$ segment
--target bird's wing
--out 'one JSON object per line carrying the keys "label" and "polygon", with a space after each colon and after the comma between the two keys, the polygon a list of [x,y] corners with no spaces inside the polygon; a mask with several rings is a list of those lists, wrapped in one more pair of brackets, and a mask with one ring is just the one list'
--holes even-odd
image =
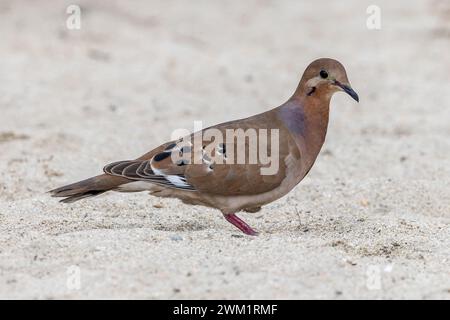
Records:
{"label": "bird's wing", "polygon": [[[128,178],[128,179],[146,181],[172,188],[195,191],[220,195],[252,195],[267,192],[279,186],[285,177],[290,158],[298,159],[300,155],[297,147],[286,128],[281,123],[276,116],[270,113],[264,113],[253,117],[225,123],[195,133],[186,138],[169,142],[153,150],[136,160],[118,162],[108,165],[104,169],[105,173]],[[226,139],[228,134],[247,133],[241,144]],[[265,128],[268,138],[261,137],[266,143],[260,144],[261,138],[258,134]],[[263,152],[268,154],[268,158],[262,159],[259,154],[261,146]],[[263,171],[272,165],[274,171],[264,175]],[[239,162],[238,154],[244,150],[244,159]],[[252,142],[250,137],[254,138],[252,131],[256,133],[257,140]],[[256,158],[251,159],[249,149]],[[278,144],[278,148],[272,149],[274,143]],[[269,153],[275,150],[276,154]],[[218,138],[221,134],[223,139]]]}
{"label": "bird's wing", "polygon": [[[123,177],[131,180],[140,181],[145,181],[172,188],[187,190],[195,190],[192,186],[187,183],[183,173],[184,170],[176,169],[172,164],[170,155],[171,155],[176,144],[177,143],[171,141],[153,150],[141,157],[135,160],[128,160],[115,162],[105,166],[103,170],[106,174]],[[155,168],[161,163],[164,167],[173,167],[165,171],[167,174]]]}

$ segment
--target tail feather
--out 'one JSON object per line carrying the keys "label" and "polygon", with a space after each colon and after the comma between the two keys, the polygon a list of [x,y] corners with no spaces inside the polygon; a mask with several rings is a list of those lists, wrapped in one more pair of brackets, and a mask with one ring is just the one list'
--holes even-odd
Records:
{"label": "tail feather", "polygon": [[125,178],[117,177],[104,174],[97,176],[65,186],[49,191],[52,197],[61,197],[66,198],[59,201],[65,203],[70,203],[86,198],[96,196],[103,193],[114,189],[123,184],[130,182],[131,181]]}
{"label": "tail feather", "polygon": [[82,199],[95,196],[103,193],[107,191],[88,191],[83,193],[82,193],[71,196],[69,196],[61,200],[60,201],[60,202],[65,203],[72,203]]}

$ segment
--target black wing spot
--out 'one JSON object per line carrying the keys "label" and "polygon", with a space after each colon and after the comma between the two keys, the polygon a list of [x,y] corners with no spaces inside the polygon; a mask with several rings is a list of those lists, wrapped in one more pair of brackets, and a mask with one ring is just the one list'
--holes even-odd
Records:
{"label": "black wing spot", "polygon": [[154,161],[158,162],[163,160],[167,158],[171,155],[171,152],[163,152],[161,153],[160,153],[154,156]]}
{"label": "black wing spot", "polygon": [[188,161],[184,160],[178,160],[176,163],[177,166],[183,166],[188,164]]}
{"label": "black wing spot", "polygon": [[173,149],[176,145],[177,144],[173,143],[169,145],[165,148],[165,151]]}
{"label": "black wing spot", "polygon": [[224,155],[226,155],[226,145],[222,143],[221,142],[218,146],[218,153]]}
{"label": "black wing spot", "polygon": [[189,146],[185,146],[180,149],[181,154],[186,153],[190,153],[191,151],[191,147]]}

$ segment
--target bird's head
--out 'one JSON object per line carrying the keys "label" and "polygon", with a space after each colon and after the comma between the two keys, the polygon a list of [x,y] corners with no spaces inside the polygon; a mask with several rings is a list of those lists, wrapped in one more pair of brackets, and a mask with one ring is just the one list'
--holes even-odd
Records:
{"label": "bird's head", "polygon": [[331,98],[332,94],[339,91],[343,91],[350,95],[355,100],[359,103],[359,98],[356,92],[350,86],[344,66],[336,60],[327,58],[322,58],[314,61],[307,67],[302,77],[297,93],[308,96],[312,96],[323,95],[328,98]]}

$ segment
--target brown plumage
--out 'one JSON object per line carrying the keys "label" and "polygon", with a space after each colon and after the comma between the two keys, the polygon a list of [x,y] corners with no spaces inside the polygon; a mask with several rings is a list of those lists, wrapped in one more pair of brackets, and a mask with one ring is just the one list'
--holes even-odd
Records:
{"label": "brown plumage", "polygon": [[[313,165],[325,139],[328,124],[330,99],[333,93],[342,90],[358,101],[358,96],[350,87],[344,67],[335,59],[317,59],[307,67],[294,94],[287,102],[272,110],[247,118],[224,123],[202,130],[180,140],[167,142],[135,160],[115,162],[104,167],[104,174],[50,191],[52,196],[65,198],[61,202],[72,202],[112,190],[121,192],[148,191],[154,196],[180,198],[184,203],[208,206],[219,209],[224,215],[226,219],[247,234],[256,235],[255,231],[234,214],[239,211],[257,212],[264,205],[282,197],[295,187],[306,175]],[[263,131],[278,130],[278,140],[272,140],[269,133],[266,146],[250,144],[251,138],[244,139],[241,145],[230,140],[212,139],[204,135],[212,132],[226,137],[229,132],[240,132]],[[269,174],[262,174],[261,169],[268,168],[271,164],[262,161],[259,156],[251,162],[251,156],[259,153],[259,149],[271,150],[273,146],[277,153],[269,155],[278,159],[277,170]],[[237,163],[239,152],[244,150],[244,162]]]}

